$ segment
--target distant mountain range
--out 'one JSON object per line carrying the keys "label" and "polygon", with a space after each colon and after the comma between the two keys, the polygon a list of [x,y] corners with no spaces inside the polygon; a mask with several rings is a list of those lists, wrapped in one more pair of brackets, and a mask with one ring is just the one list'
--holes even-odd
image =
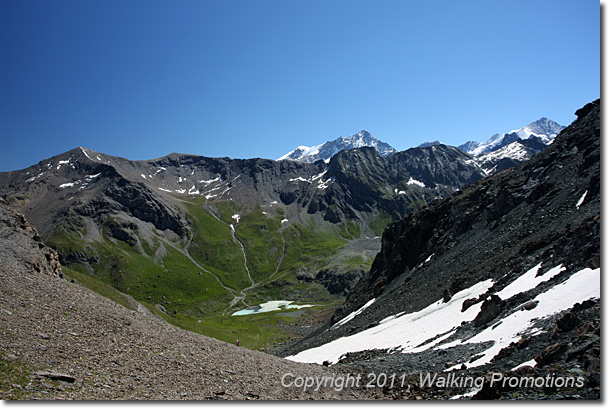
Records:
{"label": "distant mountain range", "polygon": [[[515,166],[530,159],[533,155],[539,152],[552,142],[555,138],[565,127],[543,116],[538,120],[520,128],[507,133],[495,134],[485,142],[469,141],[457,147],[460,150],[473,156],[473,160],[487,175],[501,170]],[[355,148],[370,147],[375,148],[381,157],[387,157],[399,152],[386,143],[374,137],[365,129],[356,134],[335,139],[313,147],[301,146],[279,158],[278,161],[289,160],[311,163],[321,160],[328,162],[332,156],[343,150],[350,150]],[[416,148],[427,148],[435,146],[446,145],[436,139],[435,141],[422,143]]]}

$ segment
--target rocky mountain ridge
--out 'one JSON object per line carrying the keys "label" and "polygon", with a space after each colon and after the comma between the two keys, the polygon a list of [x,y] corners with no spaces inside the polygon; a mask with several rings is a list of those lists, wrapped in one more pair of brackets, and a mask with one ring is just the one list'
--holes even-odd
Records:
{"label": "rocky mountain ridge", "polygon": [[[489,175],[495,172],[521,164],[546,147],[565,127],[543,116],[538,120],[509,133],[495,134],[485,142],[469,141],[456,147],[460,150],[473,156],[476,163]],[[291,160],[301,162],[313,162],[321,160],[327,162],[340,151],[364,147],[374,147],[382,157],[394,155],[397,151],[387,144],[371,136],[367,131],[364,130],[356,134],[312,147],[301,146],[278,159],[278,161]],[[436,140],[432,142],[425,142],[417,146],[417,148],[426,148],[444,145],[441,141]]]}
{"label": "rocky mountain ridge", "polygon": [[200,315],[229,314],[242,308],[275,299],[331,302],[344,295],[368,268],[380,245],[379,237],[386,224],[437,198],[444,197],[485,176],[485,172],[466,154],[452,147],[437,146],[426,148],[416,148],[387,157],[380,156],[375,149],[366,147],[340,152],[328,162],[306,163],[258,159],[238,160],[177,154],[146,161],[132,161],[80,147],[41,162],[27,169],[0,174],[0,194],[35,226],[44,240],[58,251],[63,266],[96,278],[141,301],[149,301],[174,319],[201,320]]}

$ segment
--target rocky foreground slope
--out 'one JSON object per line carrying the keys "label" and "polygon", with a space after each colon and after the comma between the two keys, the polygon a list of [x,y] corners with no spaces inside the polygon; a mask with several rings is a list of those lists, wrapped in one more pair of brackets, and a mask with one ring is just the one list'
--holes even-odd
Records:
{"label": "rocky foreground slope", "polygon": [[186,399],[350,399],[366,397],[363,390],[336,390],[329,388],[314,391],[282,386],[282,376],[289,372],[297,376],[331,376],[332,372],[320,366],[298,364],[259,352],[245,349],[171,326],[144,311],[131,310],[64,279],[55,252],[44,245],[36,232],[21,215],[9,209],[3,201],[0,205],[0,369],[0,399]]}

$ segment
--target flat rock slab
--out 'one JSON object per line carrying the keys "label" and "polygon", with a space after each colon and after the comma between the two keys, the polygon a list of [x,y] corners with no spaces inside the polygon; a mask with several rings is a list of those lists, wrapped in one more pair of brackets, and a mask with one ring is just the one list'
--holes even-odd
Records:
{"label": "flat rock slab", "polygon": [[76,377],[68,375],[54,372],[50,372],[40,371],[41,372],[36,372],[35,374],[41,377],[45,377],[54,380],[65,381],[63,382],[73,383],[76,381]]}

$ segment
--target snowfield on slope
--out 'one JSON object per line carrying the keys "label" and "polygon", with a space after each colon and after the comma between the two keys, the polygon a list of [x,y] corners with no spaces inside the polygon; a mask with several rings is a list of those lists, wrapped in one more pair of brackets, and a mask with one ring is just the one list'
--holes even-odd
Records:
{"label": "snowfield on slope", "polygon": [[[464,343],[476,343],[494,341],[494,345],[485,351],[483,356],[472,363],[465,363],[469,368],[486,364],[503,348],[520,339],[523,334],[539,331],[531,322],[536,319],[546,317],[570,308],[576,303],[600,297],[600,269],[583,269],[561,283],[538,295],[535,299],[539,304],[532,310],[518,311],[503,319],[492,327],[485,328],[478,334],[468,340],[459,340],[439,345],[444,340],[453,335],[464,321],[472,321],[478,315],[482,302],[476,303],[463,312],[461,310],[463,301],[469,298],[476,298],[487,291],[494,284],[491,279],[485,280],[457,293],[446,303],[440,300],[417,312],[407,314],[401,313],[384,319],[376,326],[355,334],[337,339],[321,346],[303,351],[286,359],[298,362],[321,364],[326,361],[335,364],[347,353],[376,349],[395,349],[403,353],[417,353],[431,348],[444,349]],[[534,288],[542,282],[550,279],[561,271],[561,266],[553,268],[538,277],[535,276],[541,266],[537,265],[504,288],[498,293],[506,297]],[[449,370],[461,367],[461,362]]]}
{"label": "snowfield on slope", "polygon": [[299,362],[316,363],[321,364],[325,361],[335,363],[344,355],[350,352],[355,352],[373,349],[391,349],[400,348],[406,351],[412,351],[420,345],[431,338],[451,331],[461,324],[463,320],[472,321],[478,313],[477,304],[464,312],[460,312],[463,301],[472,297],[477,297],[488,290],[494,282],[490,279],[459,292],[447,303],[443,303],[442,299],[417,312],[406,314],[401,313],[384,319],[376,326],[356,334],[337,339],[327,344],[301,352],[286,359]]}

